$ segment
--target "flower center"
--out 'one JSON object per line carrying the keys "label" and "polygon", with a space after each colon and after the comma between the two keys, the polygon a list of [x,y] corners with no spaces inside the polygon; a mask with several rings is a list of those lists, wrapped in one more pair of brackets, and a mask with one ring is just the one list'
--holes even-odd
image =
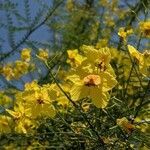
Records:
{"label": "flower center", "polygon": [[44,101],[41,99],[37,99],[37,103],[40,104],[44,104]]}
{"label": "flower center", "polygon": [[146,56],[146,58],[150,56],[150,51],[146,50],[143,54],[145,58]]}
{"label": "flower center", "polygon": [[85,77],[84,77],[83,81],[84,79],[84,85],[87,86],[98,86],[101,82],[100,76],[98,75],[89,75]]}
{"label": "flower center", "polygon": [[150,34],[150,29],[146,29],[144,32],[146,36],[149,36]]}
{"label": "flower center", "polygon": [[107,69],[104,61],[102,61],[98,63],[98,68],[101,69],[99,70],[103,72],[104,71]]}

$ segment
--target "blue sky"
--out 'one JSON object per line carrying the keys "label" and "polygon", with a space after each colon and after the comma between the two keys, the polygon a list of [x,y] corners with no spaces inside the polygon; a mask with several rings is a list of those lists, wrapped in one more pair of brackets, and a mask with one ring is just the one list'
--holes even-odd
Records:
{"label": "blue sky", "polygon": [[[0,29],[0,54],[2,53],[6,53],[12,50],[12,49],[9,44],[8,39],[9,35],[8,34],[8,28],[5,26],[8,24],[7,15],[7,11],[5,10],[0,9],[0,17],[1,21],[0,22],[0,26],[4,26],[1,28]],[[48,8],[52,6],[52,0],[29,0],[29,4],[30,14],[31,20],[33,20],[40,9],[42,9],[42,5],[45,5],[45,9],[43,10],[43,14],[46,15],[47,13]],[[44,25],[39,28],[39,29],[32,33],[28,40],[30,40],[42,42],[46,42],[50,41],[51,37],[51,33],[49,29],[46,25]],[[17,4],[16,9],[18,14],[24,17],[26,17],[26,11],[24,5],[24,0],[9,0],[10,3]],[[15,12],[10,12],[10,15],[12,19],[13,23],[14,26],[21,27],[29,26],[30,23],[28,22],[19,21],[16,17],[14,13]],[[14,38],[17,44],[18,41],[19,42],[26,33],[26,31],[18,31],[14,34]],[[14,61],[19,57],[19,53],[15,53],[12,55],[3,62],[4,63],[8,62],[8,61],[12,62]],[[20,87],[22,87],[22,83],[21,82],[17,82],[13,81],[9,83],[11,83]],[[5,5],[8,3],[8,0],[0,0],[0,6]],[[5,84],[4,83],[4,77],[0,82],[1,89]],[[29,81],[30,78],[25,76],[24,79],[24,81]],[[26,45],[22,45],[18,50],[20,50],[25,47],[26,47]],[[44,16],[43,16],[39,22],[41,22],[44,18]],[[34,73],[35,79],[37,74],[35,74]],[[40,5],[39,3],[40,1]],[[41,17],[40,15],[39,17]]]}
{"label": "blue sky", "polygon": [[[42,27],[41,27],[32,34],[29,39],[42,42],[42,41],[44,42],[50,40],[50,32],[49,32],[47,27],[43,25]],[[50,0],[29,0],[30,15],[31,19],[32,20],[33,20],[39,10],[40,9],[42,8],[41,5],[39,5],[38,1],[40,1],[45,5],[48,7],[52,6],[52,1]],[[5,28],[0,28],[0,38],[2,42],[1,41],[2,46],[1,48],[1,52],[7,52],[11,50],[11,48],[9,44],[8,43],[8,33],[7,28],[3,27]],[[9,2],[16,3],[17,5],[17,12],[24,17],[26,17],[26,15],[24,5],[24,0],[12,0]],[[22,27],[24,26],[28,26],[28,23],[24,23],[20,21],[18,21],[13,13],[11,13],[11,15],[13,22],[14,26]],[[6,18],[7,12],[5,11],[0,11],[0,13],[1,23],[6,25],[8,23],[7,20],[7,16]],[[20,32],[16,32],[15,35],[15,41],[19,41],[25,34],[27,32],[22,31]],[[0,4],[3,4],[7,2],[8,1],[2,0],[0,2]],[[43,13],[45,14],[47,13],[46,8]],[[42,21],[43,17],[41,20]]]}

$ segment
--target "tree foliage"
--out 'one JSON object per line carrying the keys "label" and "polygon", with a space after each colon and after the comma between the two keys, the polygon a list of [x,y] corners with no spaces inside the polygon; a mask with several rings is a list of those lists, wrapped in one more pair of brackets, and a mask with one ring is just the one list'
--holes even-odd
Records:
{"label": "tree foliage", "polygon": [[40,0],[24,0],[20,1],[2,0],[0,3],[0,13],[1,17],[0,28],[1,33],[0,38],[0,82],[1,86],[0,97],[0,145],[2,149],[103,149],[135,149],[148,150],[150,147],[150,112],[149,108],[150,96],[150,37],[150,16],[149,12],[150,4],[148,0],[124,0],[120,1],[116,0],[55,0],[48,2]]}

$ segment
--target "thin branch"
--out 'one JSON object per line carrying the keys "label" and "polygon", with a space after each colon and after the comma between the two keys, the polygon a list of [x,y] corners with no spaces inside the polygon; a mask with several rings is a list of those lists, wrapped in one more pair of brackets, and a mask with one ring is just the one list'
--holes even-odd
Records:
{"label": "thin branch", "polygon": [[26,41],[32,34],[34,32],[46,23],[47,21],[53,14],[56,10],[63,2],[63,0],[61,1],[54,7],[52,11],[50,11],[42,22],[33,28],[32,28],[27,32],[25,36],[12,50],[6,54],[5,54],[0,58],[0,62],[7,58],[8,57],[12,54],[23,44],[25,43],[23,42],[27,42]]}

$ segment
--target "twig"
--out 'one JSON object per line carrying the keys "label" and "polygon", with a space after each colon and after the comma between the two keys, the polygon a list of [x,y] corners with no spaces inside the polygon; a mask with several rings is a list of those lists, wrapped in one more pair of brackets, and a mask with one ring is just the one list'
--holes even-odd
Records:
{"label": "twig", "polygon": [[63,0],[61,1],[54,7],[52,11],[50,11],[42,22],[33,28],[32,28],[27,32],[25,36],[12,50],[6,54],[5,54],[0,58],[0,62],[7,58],[8,57],[16,51],[26,40],[30,37],[32,33],[38,29],[47,22],[47,21],[53,14],[56,10],[63,2]]}

